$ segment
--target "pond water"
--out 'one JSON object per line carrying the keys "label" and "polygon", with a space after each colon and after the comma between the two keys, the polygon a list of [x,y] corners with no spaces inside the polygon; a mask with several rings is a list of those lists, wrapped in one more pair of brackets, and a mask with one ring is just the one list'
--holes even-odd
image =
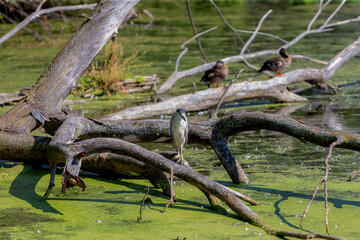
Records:
{"label": "pond water", "polygon": [[[140,179],[112,180],[83,175],[89,189],[83,193],[78,189],[71,189],[65,194],[60,193],[60,171],[56,181],[56,186],[48,201],[39,201],[47,186],[49,177],[48,171],[6,161],[0,161],[0,239],[119,239],[274,239],[260,229],[238,219],[231,210],[226,214],[216,214],[209,210],[207,201],[197,189],[179,180],[175,186],[178,201],[165,212],[161,212],[168,199],[162,196],[160,190],[152,189],[149,195],[153,203],[144,213],[144,220],[140,223],[136,222],[141,201],[150,182]],[[323,161],[328,153],[326,148],[303,142],[280,133],[263,131],[242,133],[229,139],[231,149],[251,180],[249,185],[233,185],[212,149],[194,144],[187,146],[185,157],[193,168],[206,176],[266,204],[250,208],[271,225],[282,230],[299,231],[300,216],[305,209],[317,184],[323,177]],[[257,111],[283,114],[322,128],[340,130],[353,133],[360,133],[359,90],[359,54],[341,67],[329,82],[342,87],[343,92],[335,94],[331,92],[311,88],[306,84],[298,84],[290,88],[306,88],[300,94],[310,99],[309,103],[273,104],[260,99],[229,104],[221,108],[221,115],[250,111]],[[185,5],[177,1],[142,1],[137,7],[142,10],[147,9],[155,16],[154,27],[145,29],[139,25],[148,23],[149,18],[145,15],[120,30],[118,40],[124,47],[125,56],[138,50],[147,52],[144,58],[140,59],[139,63],[151,63],[152,66],[134,70],[134,75],[151,75],[156,73],[163,82],[171,74],[182,43],[192,36]],[[33,84],[62,47],[75,29],[66,25],[63,36],[56,31],[61,27],[54,22],[54,39],[40,43],[34,42],[31,36],[17,35],[0,47],[0,92],[11,92]],[[335,149],[330,164],[332,170],[329,177],[329,221],[331,234],[348,239],[359,239],[360,193],[360,177],[346,183],[347,178],[360,167],[360,153],[348,150]],[[279,35],[286,40],[290,40],[306,29],[307,25],[317,10],[317,5],[293,5],[286,1],[224,1],[219,5],[226,18],[235,28],[253,30],[264,13],[271,7],[274,11],[263,24],[261,31]],[[207,55],[212,61],[237,53],[232,34],[221,22],[214,9],[205,1],[194,1],[192,12],[199,32],[217,25],[217,30],[206,35],[201,40]],[[342,49],[357,39],[360,32],[360,23],[337,26],[334,31],[308,36],[288,50],[290,54],[301,54],[327,61]],[[75,109],[82,109],[88,117],[96,117],[147,101],[149,93],[140,93],[98,98],[88,103],[72,105]],[[325,233],[323,187],[321,187],[305,221],[303,231]],[[192,92],[192,82],[199,82],[201,74],[179,80],[166,97]],[[250,51],[277,48],[282,44],[270,38],[257,37],[250,47]],[[342,8],[333,21],[358,17],[360,4],[348,3]],[[191,55],[185,55],[181,62],[180,69],[186,69],[202,62]],[[307,67],[320,68],[321,65],[303,60],[295,60],[289,70]],[[158,152],[171,149],[170,144],[141,144],[146,148]],[[321,24],[337,6],[332,3],[314,26]],[[229,64],[231,76],[244,66],[237,63]],[[207,111],[203,114],[191,113],[190,120],[206,119]],[[1,36],[13,26],[1,24],[0,29]],[[195,42],[188,45],[193,53],[199,55]],[[1,114],[7,111],[10,106],[0,107]],[[253,64],[260,65],[264,59],[257,59]],[[206,89],[205,85],[198,84],[198,89]],[[254,74],[246,70],[244,76]],[[264,75],[256,79],[267,79]],[[104,53],[97,58],[100,62]],[[75,95],[68,99],[78,99]],[[245,40],[250,36],[242,35]]]}

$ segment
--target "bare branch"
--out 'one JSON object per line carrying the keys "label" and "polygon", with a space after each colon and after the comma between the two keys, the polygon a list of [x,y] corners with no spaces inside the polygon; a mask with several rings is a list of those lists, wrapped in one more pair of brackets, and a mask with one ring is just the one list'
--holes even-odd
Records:
{"label": "bare branch", "polygon": [[[289,42],[284,39],[275,35],[267,33],[261,32],[260,31],[256,34],[261,35],[262,35],[274,38],[281,41],[285,43],[287,43]],[[252,34],[254,33],[254,31],[242,30],[236,30],[236,32],[238,32]]]}
{"label": "bare branch", "polygon": [[[30,28],[23,27],[23,30],[34,36],[37,40],[43,40],[47,39],[43,36],[42,36],[37,32],[35,32],[29,29]],[[0,16],[1,16],[8,21],[14,24],[15,25],[19,24],[14,20],[9,17],[1,12],[0,11]]]}
{"label": "bare branch", "polygon": [[38,12],[46,1],[47,0],[42,0],[42,1],[38,6],[35,12]]}
{"label": "bare branch", "polygon": [[[360,15],[359,17],[342,21],[337,22],[324,25],[318,28],[319,29],[306,30],[300,34],[290,41],[281,40],[286,43],[277,50],[265,50],[252,53],[244,54],[245,53],[232,56],[224,57],[222,59],[225,63],[242,62],[247,66],[254,70],[258,69],[247,62],[248,59],[255,59],[262,56],[278,54],[280,48],[288,48],[292,46],[306,36],[311,34],[315,34],[329,31],[333,31],[330,27],[360,21]],[[213,63],[207,63],[190,69],[179,72],[174,72],[163,84],[158,90],[155,94],[160,94],[164,93],[170,89],[176,82],[179,79],[186,77],[205,71],[209,69],[213,66]],[[238,31],[229,24],[222,16],[220,11],[216,5],[213,0],[209,0],[214,6],[226,26],[227,26],[234,31]],[[301,58],[322,64],[326,64],[326,62],[314,59],[310,57],[299,55],[294,55],[293,58]],[[328,4],[329,0],[326,3],[321,5],[318,12],[320,14],[322,10]],[[317,17],[314,17],[315,21]],[[242,29],[238,32],[243,31]],[[260,32],[257,33],[260,34]]]}
{"label": "bare branch", "polygon": [[212,118],[214,119],[217,118],[217,114],[220,107],[228,91],[234,82],[236,81],[240,74],[241,73],[245,70],[243,69],[241,69],[234,77],[230,82],[229,84],[224,91],[224,92],[221,96],[217,105],[211,117]]}
{"label": "bare branch", "polygon": [[[214,7],[224,24],[234,32],[234,34],[239,40],[243,45],[244,43],[244,42],[240,35],[239,34],[233,26],[226,21],[217,5],[215,4],[213,0],[209,0],[209,1]],[[237,47],[237,43],[235,39],[235,44]]]}
{"label": "bare branch", "polygon": [[359,16],[356,18],[350,19],[342,21],[340,21],[333,23],[328,24],[326,27],[329,28],[336,26],[347,24],[352,22],[356,22],[360,21],[360,16]]}
{"label": "bare branch", "polygon": [[329,64],[328,63],[328,62],[317,59],[312,58],[307,56],[301,55],[292,55],[290,56],[294,59],[303,59],[313,62],[325,65]]}
{"label": "bare branch", "polygon": [[324,8],[329,4],[331,0],[328,0],[323,6],[322,3],[323,5],[323,0],[320,0],[319,7],[317,12],[314,16],[313,18],[308,25],[307,30],[308,31],[310,31],[313,24],[319,16]]}
{"label": "bare branch", "polygon": [[360,169],[359,169],[356,171],[349,177],[348,181],[352,181],[356,176],[359,172],[360,174]]}
{"label": "bare branch", "polygon": [[306,208],[304,212],[300,223],[300,227],[302,227],[307,213],[312,203],[321,184],[324,183],[324,188],[325,208],[325,220],[326,230],[329,235],[328,213],[329,211],[328,202],[327,181],[330,169],[329,162],[329,161],[331,157],[333,148],[337,145],[339,145],[343,144],[345,140],[344,137],[340,136],[336,139],[338,140],[330,144],[328,154],[324,162],[325,171],[323,179],[318,183],[313,194],[313,196]]}
{"label": "bare branch", "polygon": [[342,7],[345,3],[346,1],[347,0],[343,0],[339,5],[327,19],[324,24],[319,28],[321,28],[328,25],[328,22],[331,21],[331,20]]}
{"label": "bare branch", "polygon": [[187,48],[183,49],[183,50],[179,55],[176,61],[175,68],[174,74],[175,73],[179,72],[178,71],[178,67],[181,59],[184,54],[186,54],[187,51],[188,53],[188,48]]}
{"label": "bare branch", "polygon": [[[95,4],[84,4],[84,5],[64,6],[57,7],[40,10],[33,13],[26,18],[10,31],[4,35],[0,38],[0,44],[7,40],[25,26],[41,15],[46,14],[47,14],[58,11],[64,11],[85,10],[92,10],[97,5]],[[41,7],[42,4],[38,5]]]}
{"label": "bare branch", "polygon": [[149,188],[148,186],[147,191],[143,198],[139,212],[139,216],[137,220],[139,223],[142,219],[142,214],[145,207],[144,208],[145,201],[147,197],[148,193],[149,195],[150,187]]}
{"label": "bare branch", "polygon": [[198,39],[198,37],[216,29],[217,29],[217,26],[216,26],[214,27],[213,27],[204,31],[201,32],[197,34],[183,43],[180,48],[183,50],[187,44],[195,39]]}
{"label": "bare branch", "polygon": [[246,50],[250,44],[256,36],[256,35],[261,27],[262,24],[266,18],[272,11],[271,8],[261,19],[258,24],[254,32],[251,37],[250,37],[244,45],[240,53],[241,55],[245,53]]}
{"label": "bare branch", "polygon": [[[190,0],[187,0],[186,3],[187,5],[187,9],[190,20],[193,30],[194,34],[197,35],[197,32],[195,24],[192,16],[190,4]],[[209,62],[208,58],[206,56],[201,44],[201,42],[199,38],[196,38],[197,44],[200,51],[206,62]]]}

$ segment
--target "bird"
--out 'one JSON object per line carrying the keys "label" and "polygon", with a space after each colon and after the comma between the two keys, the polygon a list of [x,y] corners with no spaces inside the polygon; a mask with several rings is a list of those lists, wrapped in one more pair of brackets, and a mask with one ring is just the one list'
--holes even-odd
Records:
{"label": "bird", "polygon": [[228,68],[223,61],[220,60],[216,62],[214,67],[206,71],[205,72],[200,81],[208,83],[209,88],[211,82],[212,87],[215,88],[214,85],[215,82],[218,85],[215,87],[219,87],[219,83],[223,82],[227,77],[228,75]]}
{"label": "bird", "polygon": [[177,153],[178,154],[173,157],[173,160],[179,159],[175,162],[179,163],[186,162],[183,157],[183,155],[188,139],[188,124],[185,110],[179,108],[176,111],[173,115],[170,122],[170,134],[172,139],[172,143]]}
{"label": "bird", "polygon": [[269,70],[275,72],[277,76],[277,77],[281,77],[285,75],[284,73],[281,74],[280,72],[284,70],[290,66],[292,59],[290,55],[287,55],[286,50],[283,48],[281,48],[279,52],[279,53],[281,57],[277,57],[272,59],[266,60],[263,65],[258,71],[259,73],[265,70]]}

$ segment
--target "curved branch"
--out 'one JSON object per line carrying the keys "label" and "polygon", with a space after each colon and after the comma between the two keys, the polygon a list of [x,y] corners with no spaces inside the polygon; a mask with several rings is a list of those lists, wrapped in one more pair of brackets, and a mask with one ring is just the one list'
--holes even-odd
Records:
{"label": "curved branch", "polygon": [[261,27],[262,23],[264,22],[266,18],[272,11],[271,9],[269,10],[268,10],[266,14],[261,18],[255,30],[252,35],[247,41],[244,45],[240,53],[241,55],[244,54],[248,47],[256,36]]}
{"label": "curved branch", "polygon": [[[311,34],[315,34],[330,31],[332,31],[331,27],[348,23],[360,21],[360,16],[356,18],[337,22],[324,24],[316,29],[310,29],[313,23],[317,19],[318,15],[317,13],[308,25],[308,29],[301,33],[292,40],[287,42],[283,45],[277,50],[265,50],[252,53],[235,55],[222,58],[222,60],[226,63],[241,62],[245,62],[247,59],[260,57],[262,56],[278,54],[280,48],[288,48],[292,46],[306,36]],[[215,63],[206,63],[190,69],[179,72],[172,73],[169,77],[157,91],[156,94],[162,94],[169,90],[179,79],[197,74],[205,71],[210,69]],[[220,12],[218,8],[212,0],[208,0],[214,5],[225,25],[229,27],[233,31],[238,31],[230,25],[223,17]],[[313,61],[313,59],[299,55],[297,55],[297,58],[303,58],[308,60]],[[327,5],[329,1],[323,5],[325,6],[320,7],[318,12],[320,14],[323,8]],[[335,9],[332,15],[335,15],[339,8]],[[320,62],[318,63],[324,64],[324,62]]]}
{"label": "curved branch", "polygon": [[[189,0],[186,1],[187,7],[187,9],[189,17],[193,30],[193,31],[196,36],[198,34],[197,31],[192,15],[191,11],[190,2]],[[196,41],[199,49],[203,57],[206,62],[209,62],[208,58],[206,56],[201,44],[201,42],[199,38],[196,38]]]}
{"label": "curved branch", "polygon": [[23,28],[28,24],[41,15],[48,14],[53,12],[62,11],[86,10],[92,10],[95,8],[96,4],[88,4],[69,6],[64,6],[56,7],[40,10],[39,7],[45,2],[43,1],[39,6],[37,10],[26,18],[10,31],[4,35],[0,38],[0,45]]}
{"label": "curved branch", "polygon": [[[96,56],[109,40],[121,25],[124,22],[133,14],[132,8],[136,5],[139,0],[125,0],[121,1],[110,0],[102,2],[98,5],[76,33],[72,37],[32,87],[26,96],[0,118],[0,129],[15,132],[24,132],[29,133],[41,124],[30,114],[35,106],[45,116],[61,111],[61,104],[75,86],[77,82]],[[33,17],[40,13],[44,13],[45,9],[34,14]],[[61,6],[56,8],[64,10]]]}

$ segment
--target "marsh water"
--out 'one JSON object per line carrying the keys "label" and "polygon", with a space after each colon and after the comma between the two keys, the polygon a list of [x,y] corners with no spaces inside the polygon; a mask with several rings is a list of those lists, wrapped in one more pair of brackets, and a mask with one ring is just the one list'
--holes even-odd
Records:
{"label": "marsh water", "polygon": [[[64,194],[60,193],[60,171],[57,176],[55,189],[47,201],[39,201],[45,191],[49,178],[48,170],[2,160],[0,172],[0,239],[208,239],[274,239],[260,229],[241,220],[224,204],[227,214],[216,214],[210,210],[206,198],[194,187],[181,181],[176,181],[175,188],[178,201],[163,214],[162,209],[168,200],[158,189],[151,189],[149,196],[153,203],[145,209],[143,222],[137,222],[141,201],[150,183],[142,179],[108,179],[87,174],[82,176],[88,185],[88,190],[70,189]],[[185,157],[195,170],[206,176],[266,204],[250,208],[272,226],[283,230],[298,231],[301,215],[312,196],[315,187],[324,175],[322,163],[328,153],[326,148],[303,142],[280,133],[265,131],[243,133],[231,138],[228,144],[252,182],[248,185],[233,185],[213,151],[209,147],[193,144],[186,146]],[[359,64],[359,54],[343,65],[329,81],[333,85],[341,86],[343,91],[334,94],[329,90],[319,90],[304,83],[289,87],[293,89],[305,89],[299,93],[311,100],[307,103],[275,104],[261,99],[229,104],[222,107],[220,115],[254,111],[284,114],[318,127],[356,133],[360,133]],[[155,17],[152,28],[144,27],[150,20],[145,14],[119,31],[118,41],[123,45],[125,56],[138,51],[147,51],[138,63],[151,63],[151,66],[133,70],[134,75],[158,75],[162,82],[171,74],[182,43],[193,35],[186,11],[186,5],[179,1],[142,1],[137,7],[141,10],[148,9]],[[47,42],[37,42],[24,33],[18,34],[0,47],[0,92],[12,92],[33,84],[49,64],[76,29],[68,25],[53,22],[53,35]],[[347,182],[348,177],[360,167],[360,153],[348,150],[335,149],[330,164],[332,170],[329,176],[329,222],[331,234],[348,239],[360,239],[360,178]],[[238,29],[253,30],[264,13],[271,7],[274,11],[263,24],[261,31],[278,35],[289,41],[306,29],[307,25],[317,10],[317,5],[296,5],[291,1],[222,1],[219,6],[227,21]],[[201,38],[207,56],[212,61],[240,52],[234,43],[233,33],[222,24],[213,7],[207,1],[194,1],[192,11],[199,32],[217,25],[217,30]],[[335,27],[333,31],[307,36],[287,51],[291,54],[301,54],[327,61],[359,37],[360,23],[356,23]],[[98,117],[146,102],[151,92],[133,94],[120,94],[109,97],[99,95],[92,101],[70,106],[75,109],[82,109],[87,117]],[[306,219],[302,232],[325,232],[323,186],[319,191]],[[201,73],[178,81],[165,97],[192,92],[192,82],[199,83]],[[274,49],[281,46],[281,42],[259,35],[250,46],[250,50]],[[357,17],[360,11],[360,3],[348,3],[340,10],[333,21]],[[201,63],[197,58],[189,54],[181,60],[180,71]],[[303,60],[295,60],[289,70],[308,67],[319,68],[323,66]],[[142,144],[145,148],[158,152],[171,149],[171,144]],[[338,5],[330,4],[313,27],[321,24]],[[189,120],[206,120],[209,112],[190,113]],[[229,65],[230,77],[245,66],[238,63]],[[11,29],[12,25],[2,24],[0,28],[1,35]],[[193,54],[199,56],[195,42],[188,45]],[[0,113],[7,111],[12,106],[3,106]],[[260,65],[264,59],[256,59],[253,64]],[[246,69],[243,77],[254,74]],[[197,84],[198,90],[205,89],[205,85]],[[103,61],[103,51],[96,60]],[[259,76],[255,80],[265,80],[266,76]],[[68,99],[80,99],[72,94]],[[245,41],[250,35],[241,34]]]}

